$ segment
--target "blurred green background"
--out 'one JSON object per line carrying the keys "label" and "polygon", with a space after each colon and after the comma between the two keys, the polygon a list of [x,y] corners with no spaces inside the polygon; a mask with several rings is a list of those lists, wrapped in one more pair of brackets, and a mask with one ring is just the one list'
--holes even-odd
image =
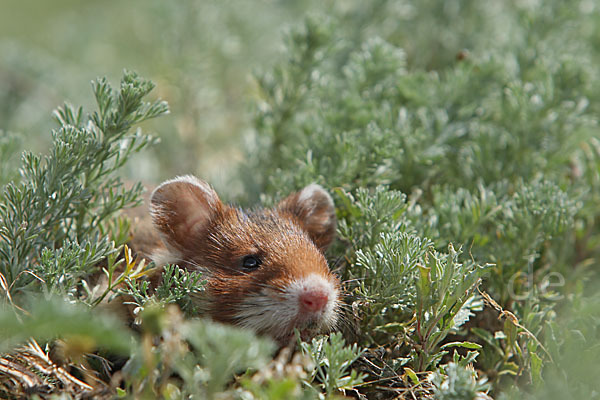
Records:
{"label": "blurred green background", "polygon": [[206,1],[186,0],[171,2],[159,0],[105,1],[58,0],[54,1],[4,0],[0,3],[0,130],[22,134],[21,148],[42,153],[50,141],[50,130],[55,126],[51,116],[52,110],[66,100],[74,105],[82,104],[90,111],[93,99],[89,82],[99,76],[106,76],[116,84],[124,69],[131,69],[158,84],[154,95],[168,101],[172,115],[149,122],[144,128],[161,138],[163,142],[128,165],[128,179],[140,179],[151,184],[178,174],[194,173],[212,182],[219,189],[231,195],[242,189],[235,179],[235,172],[251,134],[251,101],[255,85],[252,78],[254,71],[266,71],[282,54],[282,35],[291,25],[302,21],[306,10],[315,8],[317,2],[259,1]]}
{"label": "blurred green background", "polygon": [[261,100],[254,76],[267,74],[286,54],[284,50],[286,33],[313,14],[329,17],[340,22],[338,35],[343,41],[360,46],[366,39],[378,36],[405,50],[408,68],[442,72],[453,65],[464,49],[477,53],[501,52],[508,46],[521,47],[528,27],[516,24],[516,15],[538,7],[524,1],[490,2],[455,0],[360,1],[308,0],[299,1],[269,0],[255,1],[233,0],[216,1],[182,0],[169,2],[164,0],[96,1],[56,0],[52,1],[18,0],[1,0],[0,5],[0,130],[22,134],[21,149],[43,152],[50,140],[50,130],[54,125],[50,113],[65,100],[76,105],[83,104],[90,111],[93,103],[89,82],[99,76],[105,76],[115,84],[126,67],[157,83],[156,95],[167,100],[171,108],[171,115],[146,124],[144,128],[162,138],[163,142],[128,165],[127,177],[153,184],[178,174],[194,173],[210,182],[227,197],[238,197],[248,185],[242,185],[238,170],[245,157],[252,157],[254,141],[253,118]]}

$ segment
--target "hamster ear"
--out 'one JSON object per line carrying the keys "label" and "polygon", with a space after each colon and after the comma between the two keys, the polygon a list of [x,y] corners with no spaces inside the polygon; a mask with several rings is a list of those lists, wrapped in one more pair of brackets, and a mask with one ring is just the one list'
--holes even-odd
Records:
{"label": "hamster ear", "polygon": [[330,195],[318,184],[311,184],[300,191],[292,194],[280,202],[278,206],[278,211],[289,213],[296,217],[315,244],[323,251],[331,244],[335,236],[336,226],[336,220],[334,204]]}
{"label": "hamster ear", "polygon": [[223,206],[216,192],[207,183],[189,175],[176,178],[165,182],[155,189],[150,198],[150,210],[154,224],[168,248],[184,254],[187,249],[192,249],[197,242],[198,238],[204,234],[214,216],[221,212]]}

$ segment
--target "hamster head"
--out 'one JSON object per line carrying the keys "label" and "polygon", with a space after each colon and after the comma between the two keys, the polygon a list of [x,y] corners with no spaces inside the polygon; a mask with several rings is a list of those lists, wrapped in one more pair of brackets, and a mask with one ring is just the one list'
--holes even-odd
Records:
{"label": "hamster head", "polygon": [[334,238],[336,223],[332,199],[321,186],[313,184],[287,197],[274,208],[248,212],[223,204],[213,189],[206,183],[190,175],[165,182],[154,191],[151,197],[151,212],[153,221],[166,247],[169,261],[184,267],[201,271],[207,281],[205,298],[199,303],[201,308],[215,320],[249,328],[258,333],[270,336],[283,345],[290,340],[297,328],[305,339],[333,328],[337,322],[340,291],[339,279],[330,271],[323,253]]}

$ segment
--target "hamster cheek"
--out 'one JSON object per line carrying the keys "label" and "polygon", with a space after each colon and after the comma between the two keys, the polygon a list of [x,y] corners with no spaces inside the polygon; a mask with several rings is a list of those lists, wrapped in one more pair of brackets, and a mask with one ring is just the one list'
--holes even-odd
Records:
{"label": "hamster cheek", "polygon": [[279,341],[293,336],[295,328],[299,330],[303,339],[308,339],[322,332],[332,330],[335,326],[338,318],[339,292],[336,283],[318,274],[311,274],[305,277],[293,280],[275,289],[268,286],[247,295],[240,303],[235,314],[235,324],[269,336]]}

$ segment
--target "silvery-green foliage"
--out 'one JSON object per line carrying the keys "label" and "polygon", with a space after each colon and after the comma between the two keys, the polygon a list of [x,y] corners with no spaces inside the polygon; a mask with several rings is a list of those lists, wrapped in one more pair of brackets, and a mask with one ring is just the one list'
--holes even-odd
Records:
{"label": "silvery-green foliage", "polygon": [[193,299],[200,296],[206,281],[202,279],[202,273],[195,271],[189,271],[181,268],[175,265],[166,265],[161,274],[161,279],[159,285],[150,292],[150,285],[148,281],[126,280],[127,285],[127,289],[122,292],[133,297],[132,303],[138,307],[137,312],[141,311],[148,304],[160,304],[164,305],[172,303],[178,303],[185,312],[190,315],[194,315],[199,314]]}
{"label": "silvery-green foliage", "polygon": [[[152,138],[142,133],[139,129],[132,131],[133,124],[167,113],[167,104],[161,101],[146,102],[145,98],[154,87],[153,83],[143,79],[131,72],[125,72],[118,90],[113,89],[104,78],[92,82],[98,110],[90,114],[84,114],[83,110],[66,104],[54,113],[59,126],[52,133],[52,144],[46,156],[23,152],[20,178],[5,185],[0,204],[0,272],[14,293],[18,292],[37,280],[29,273],[44,248],[55,249],[67,244],[77,253],[77,246],[90,246],[85,241],[100,240],[99,236],[114,213],[125,207],[137,204],[142,188],[139,183],[128,190],[124,188],[120,178],[113,174],[134,154],[153,142]],[[45,253],[43,265],[48,266],[69,263],[72,252],[54,252],[55,261],[51,261],[50,253]],[[111,246],[104,246],[103,254],[95,256],[100,259],[115,251]],[[43,281],[45,272],[41,269],[37,271]],[[83,264],[79,268],[90,268],[92,264]]]}
{"label": "silvery-green foliage", "polygon": [[432,380],[435,388],[434,391],[435,399],[442,400],[472,400],[485,397],[479,397],[481,393],[487,391],[489,387],[485,380],[478,379],[474,371],[453,362],[451,362],[442,367],[443,373],[434,373]]}
{"label": "silvery-green foliage", "polygon": [[316,378],[320,386],[324,388],[325,393],[330,396],[343,389],[352,389],[353,387],[362,383],[365,376],[351,368],[353,362],[357,360],[364,351],[355,344],[346,346],[345,341],[340,333],[333,333],[327,337],[314,338],[310,343],[301,342],[300,345],[302,352],[310,357],[315,365],[309,383],[313,382]]}

